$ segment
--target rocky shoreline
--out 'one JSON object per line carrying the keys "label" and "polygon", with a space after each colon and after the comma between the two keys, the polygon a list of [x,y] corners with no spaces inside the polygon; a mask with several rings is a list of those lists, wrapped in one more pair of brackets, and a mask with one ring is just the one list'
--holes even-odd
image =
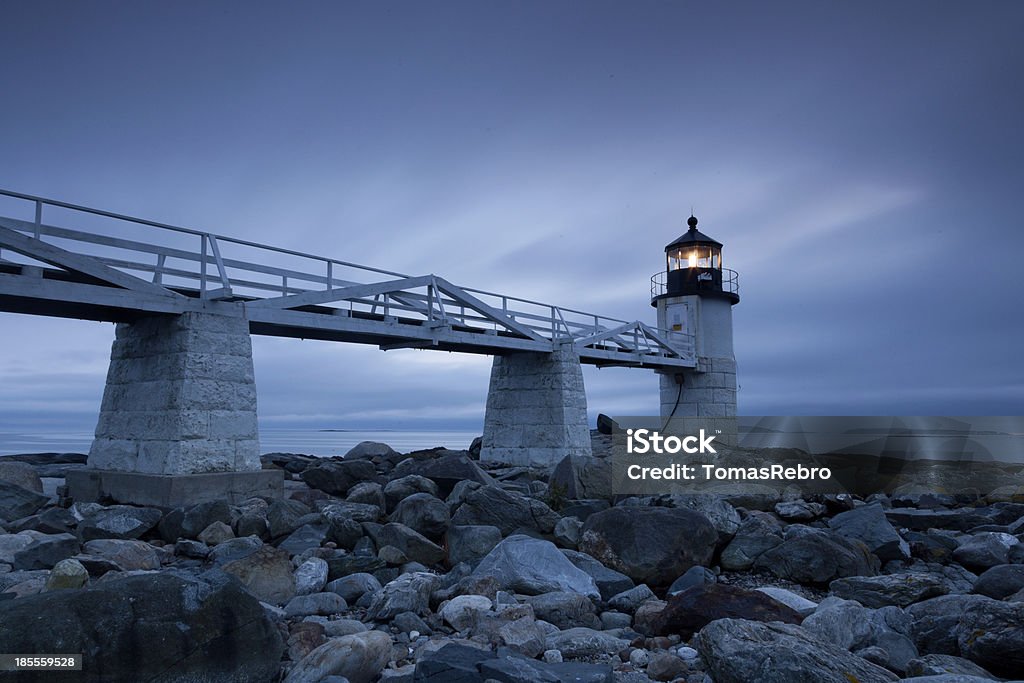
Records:
{"label": "rocky shoreline", "polygon": [[[286,496],[275,500],[251,499],[237,506],[218,501],[171,510],[67,501],[59,496],[64,471],[84,465],[84,456],[46,455],[0,457],[0,642],[5,653],[84,653],[83,672],[59,674],[61,680],[108,681],[462,682],[577,681],[733,683],[748,681],[926,681],[957,683],[1024,678],[1024,500],[945,495],[909,487],[886,496],[815,495],[802,498],[796,491],[612,498],[605,437],[594,433],[595,457],[568,457],[549,473],[521,467],[481,467],[478,443],[466,451],[438,449],[400,454],[383,444],[364,442],[340,459],[277,453],[263,456],[263,466],[286,471]],[[0,680],[46,681],[58,675],[47,672],[0,672]]]}

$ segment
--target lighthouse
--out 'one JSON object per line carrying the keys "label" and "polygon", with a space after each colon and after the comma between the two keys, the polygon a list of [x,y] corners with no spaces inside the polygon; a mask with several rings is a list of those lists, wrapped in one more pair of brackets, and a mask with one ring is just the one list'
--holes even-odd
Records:
{"label": "lighthouse", "polygon": [[679,348],[692,351],[697,361],[694,369],[673,369],[659,372],[660,392],[660,412],[662,417],[731,417],[736,415],[736,363],[733,346],[732,306],[739,302],[738,273],[723,267],[722,244],[697,229],[698,219],[691,215],[687,222],[689,230],[665,247],[666,268],[652,276],[651,303],[657,310],[658,328],[669,331],[670,341]]}

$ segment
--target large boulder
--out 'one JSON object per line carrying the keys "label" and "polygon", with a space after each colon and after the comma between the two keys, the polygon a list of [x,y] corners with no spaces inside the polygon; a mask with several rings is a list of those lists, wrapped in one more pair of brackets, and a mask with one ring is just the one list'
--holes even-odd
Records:
{"label": "large boulder", "polygon": [[541,501],[508,491],[496,485],[488,485],[468,493],[452,518],[451,525],[489,525],[498,527],[504,536],[520,529],[531,529],[543,534],[551,534],[559,518],[557,514]]}
{"label": "large boulder", "polygon": [[579,627],[600,628],[600,621],[596,615],[594,605],[588,597],[574,592],[555,591],[525,598],[526,603],[531,606],[536,617],[554,625],[560,629],[565,629]]}
{"label": "large boulder", "polygon": [[773,621],[795,624],[801,623],[802,618],[799,613],[762,592],[719,583],[705,583],[690,588],[669,598],[665,609],[660,612],[653,625],[653,635],[679,634],[683,639],[687,639],[712,621],[725,618],[739,618],[760,621]]}
{"label": "large boulder", "polygon": [[881,505],[875,503],[839,513],[829,521],[829,526],[839,534],[847,538],[863,542],[871,552],[884,562],[890,560],[904,560],[910,558],[910,547],[889,522]]}
{"label": "large boulder", "polygon": [[368,523],[364,523],[363,527],[367,534],[373,541],[378,550],[388,545],[399,550],[410,560],[429,566],[441,563],[445,558],[445,550],[416,531],[402,524],[393,522],[383,525]]}
{"label": "large boulder", "polygon": [[436,541],[443,537],[450,524],[450,514],[446,503],[430,493],[421,492],[413,494],[404,498],[398,503],[389,517],[390,521],[400,523],[418,532],[428,538]]}
{"label": "large boulder", "polygon": [[1016,564],[1006,564],[991,567],[979,576],[973,588],[973,592],[992,598],[1002,600],[1024,588],[1024,565]]}
{"label": "large boulder", "polygon": [[296,587],[292,564],[287,552],[270,546],[262,546],[250,554],[226,563],[221,567],[223,571],[236,577],[248,591],[262,601],[273,604],[284,604],[296,595]]}
{"label": "large boulder", "polygon": [[479,577],[494,577],[502,588],[529,595],[535,595],[555,591],[575,592],[595,599],[601,596],[592,577],[577,567],[564,556],[553,543],[523,535],[513,535],[499,543],[479,564],[472,575]]}
{"label": "large boulder", "polygon": [[697,565],[707,566],[713,557],[718,536],[713,526],[703,515],[685,509],[654,507],[614,507],[590,516],[583,527],[579,548],[609,567],[625,574],[638,583],[645,583],[652,587],[667,586],[690,567]]}
{"label": "large boulder", "polygon": [[41,479],[35,468],[31,464],[12,460],[4,458],[0,458],[0,481],[7,482],[37,493],[43,493],[43,488]]}
{"label": "large boulder", "polygon": [[719,544],[724,544],[736,534],[741,525],[741,518],[734,506],[719,495],[691,493],[673,495],[669,497],[674,507],[686,509],[699,513],[708,519],[715,528],[719,535]]}
{"label": "large boulder", "polygon": [[439,579],[436,575],[425,572],[414,572],[402,575],[387,584],[375,594],[367,613],[370,618],[380,621],[387,621],[402,613],[426,614],[429,610],[430,595],[438,585]]}
{"label": "large boulder", "polygon": [[2,479],[0,479],[0,520],[16,520],[34,514],[48,502],[49,498],[45,495]]}
{"label": "large boulder", "polygon": [[143,541],[120,539],[97,539],[84,543],[83,552],[91,556],[102,558],[114,563],[123,570],[153,570],[161,568],[161,560],[155,547]]}
{"label": "large boulder", "polygon": [[446,498],[458,483],[464,481],[479,483],[486,486],[496,484],[495,480],[483,470],[464,453],[458,452],[448,452],[444,455],[424,460],[409,459],[399,463],[392,475],[401,476],[409,474],[416,474],[432,480],[438,487],[438,496]]}
{"label": "large boulder", "polygon": [[770,515],[762,513],[753,513],[743,520],[732,539],[721,553],[720,562],[722,568],[731,571],[741,571],[750,569],[761,554],[783,543],[783,526]]}
{"label": "large boulder", "polygon": [[978,595],[945,595],[919,602],[908,607],[906,612],[912,617],[911,635],[921,653],[959,655],[957,627],[962,614],[975,606],[992,602],[989,598]]}
{"label": "large boulder", "polygon": [[949,593],[949,588],[945,579],[932,573],[918,572],[905,573],[866,577],[861,576],[842,578],[832,581],[829,587],[831,592],[838,597],[859,602],[866,607],[877,608],[893,605],[901,608],[920,601]]}
{"label": "large boulder", "polygon": [[284,679],[284,683],[319,683],[331,676],[342,677],[352,683],[368,683],[376,678],[387,663],[391,655],[391,638],[381,631],[367,631],[331,639],[313,650],[299,661]]}
{"label": "large boulder", "polygon": [[765,623],[741,619],[720,619],[705,626],[697,636],[697,646],[716,683],[819,683],[882,683],[899,680],[895,674],[810,633],[799,626],[777,622]]}
{"label": "large boulder", "polygon": [[376,469],[371,461],[360,459],[341,461],[328,461],[315,467],[308,468],[302,472],[301,477],[310,487],[321,490],[330,495],[344,497],[348,490],[361,481],[373,479],[376,475]]}
{"label": "large boulder", "polygon": [[137,507],[129,505],[114,505],[109,507],[98,507],[89,511],[78,524],[77,533],[82,542],[103,538],[118,539],[137,539],[158,525],[164,515],[158,508]]}
{"label": "large boulder", "polygon": [[795,524],[787,527],[781,544],[762,553],[753,564],[755,568],[767,570],[778,577],[800,583],[823,584],[838,578],[853,576],[872,576],[878,573],[879,561],[862,542],[850,539],[830,531]]}
{"label": "large boulder", "polygon": [[999,532],[980,532],[964,540],[953,553],[953,558],[958,562],[969,569],[976,571],[983,571],[997,565],[1008,563],[1010,549],[1019,543],[1018,539],[1011,534]]}
{"label": "large boulder", "polygon": [[611,463],[610,459],[584,455],[566,455],[555,467],[549,480],[549,486],[554,487],[567,499],[608,499],[612,497],[611,482]]}
{"label": "large boulder", "polygon": [[447,533],[448,561],[452,567],[462,562],[474,564],[488,554],[502,539],[501,531],[497,527],[484,525],[466,525],[450,527]]}
{"label": "large boulder", "polygon": [[61,560],[66,559],[78,553],[80,545],[77,539],[74,535],[63,533],[65,534],[36,534],[32,542],[14,553],[12,564],[15,570],[27,570],[50,569]]}
{"label": "large boulder", "polygon": [[586,573],[593,579],[601,595],[601,599],[606,601],[610,598],[634,587],[634,581],[624,574],[608,568],[592,557],[584,553],[567,549],[561,549],[562,553],[572,564]]}
{"label": "large boulder", "polygon": [[1005,602],[983,598],[982,602],[973,603],[961,615],[954,631],[960,655],[1001,676],[1017,679],[1024,678],[1024,602]]}
{"label": "large boulder", "polygon": [[[225,683],[269,682],[277,680],[283,646],[278,630],[258,602],[232,581],[209,583],[165,573],[129,576],[81,590],[48,592],[11,601],[0,601],[0,643],[12,652],[35,653],[83,653],[83,669],[74,677],[76,681],[219,681]],[[52,680],[42,673],[37,677],[23,680]]]}

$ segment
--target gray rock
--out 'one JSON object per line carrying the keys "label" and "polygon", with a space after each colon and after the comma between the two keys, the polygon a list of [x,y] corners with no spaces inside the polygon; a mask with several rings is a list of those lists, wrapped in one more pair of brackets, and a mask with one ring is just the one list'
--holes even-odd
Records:
{"label": "gray rock", "polygon": [[79,552],[79,543],[77,538],[70,534],[56,534],[52,535],[36,534],[31,543],[14,553],[12,565],[15,570],[26,570],[49,569],[59,562],[72,556]]}
{"label": "gray rock", "polygon": [[0,641],[13,652],[38,653],[84,652],[88,664],[73,678],[77,681],[208,681],[214,680],[224,683],[270,683],[278,678],[283,644],[277,629],[256,600],[231,581],[207,583],[166,573],[156,573],[123,577],[81,590],[49,592],[0,603]]}
{"label": "gray rock", "polygon": [[429,635],[432,631],[425,621],[419,617],[415,612],[401,612],[392,619],[392,626],[396,628],[403,633],[410,634],[415,631],[421,634]]}
{"label": "gray rock", "polygon": [[78,524],[77,533],[82,542],[98,539],[137,539],[158,525],[163,515],[159,509],[121,505],[115,505],[105,508],[99,507],[83,518]]}
{"label": "gray rock", "polygon": [[375,594],[368,612],[369,618],[379,621],[386,621],[403,612],[412,612],[416,614],[426,614],[429,610],[430,595],[437,587],[439,580],[437,576],[429,573],[418,572],[402,575],[385,585],[380,591]]}
{"label": "gray rock", "polygon": [[948,593],[949,589],[945,580],[932,574],[917,572],[902,573],[868,577],[850,577],[837,579],[831,582],[829,589],[835,595],[846,600],[854,600],[869,608],[878,608],[890,605],[905,607],[911,604]]}
{"label": "gray rock", "polygon": [[160,568],[161,564],[160,557],[156,549],[147,542],[136,540],[114,539],[95,539],[84,544],[83,551],[90,555],[106,559],[114,563],[123,570],[155,570]]}
{"label": "gray rock", "polygon": [[[724,583],[707,583],[692,587],[668,599],[665,605],[643,630],[650,635],[666,635],[677,634],[684,639],[689,639],[694,633],[713,621],[724,618],[736,618],[797,624],[801,621],[800,614],[763,593]],[[658,605],[657,600],[643,603],[647,605]],[[637,620],[640,629],[639,610]]]}
{"label": "gray rock", "polygon": [[911,635],[921,653],[959,655],[956,630],[962,613],[976,605],[989,603],[991,599],[978,595],[945,595],[920,602],[910,606],[906,610],[912,619]]}
{"label": "gray rock", "polygon": [[707,518],[718,532],[720,545],[725,543],[736,534],[742,522],[739,514],[733,505],[720,496],[709,494],[683,494],[669,496],[672,506],[693,511]]}
{"label": "gray rock", "polygon": [[631,615],[615,611],[605,611],[599,615],[602,630],[608,630],[630,628],[633,620]]}
{"label": "gray rock", "polygon": [[801,583],[827,583],[836,578],[852,576],[869,576],[878,574],[879,561],[861,541],[848,539],[834,532],[794,524],[786,528],[782,544],[763,552],[754,563],[755,568],[766,569],[781,578]]}
{"label": "gray rock", "polygon": [[393,522],[398,522],[418,532],[429,539],[436,541],[442,538],[450,525],[451,520],[448,508],[444,501],[429,493],[414,493],[403,498],[395,507],[389,518]]}
{"label": "gray rock", "polygon": [[285,683],[320,683],[330,676],[341,676],[353,683],[369,683],[379,675],[391,657],[391,637],[380,631],[369,631],[331,639],[312,651],[296,664],[284,680]]}
{"label": "gray rock", "polygon": [[551,635],[547,639],[547,648],[559,651],[564,658],[580,659],[601,654],[616,653],[628,647],[629,641],[615,636],[609,633],[582,627],[578,627],[560,631]]}
{"label": "gray rock", "polygon": [[240,537],[226,541],[209,550],[209,559],[213,562],[218,565],[224,564],[247,556],[262,548],[264,544],[261,539],[255,536],[249,536],[247,537]]}
{"label": "gray rock", "polygon": [[393,459],[401,455],[386,443],[370,441],[363,441],[353,447],[344,455],[344,459],[348,460],[365,459]]}
{"label": "gray rock", "polygon": [[783,530],[779,522],[770,516],[760,513],[752,514],[743,521],[732,539],[721,553],[720,562],[722,568],[731,571],[741,571],[750,569],[761,554],[781,544],[783,540]]}
{"label": "gray rock", "polygon": [[1014,564],[992,566],[979,576],[973,588],[973,592],[995,599],[1002,600],[1024,589],[1024,565]]}
{"label": "gray rock", "polygon": [[1024,677],[1024,603],[999,601],[981,597],[981,601],[968,605],[961,615],[954,631],[960,655],[1001,676],[1015,678]]}
{"label": "gray rock", "polygon": [[270,546],[262,546],[254,552],[243,557],[226,563],[222,567],[223,571],[236,577],[249,592],[262,601],[273,604],[285,604],[295,595],[295,581],[292,571],[292,565],[287,552]]}
{"label": "gray rock", "polygon": [[8,532],[17,533],[26,530],[31,530],[49,534],[66,533],[72,532],[78,521],[67,509],[51,507],[42,509],[39,513],[14,521],[6,525]]}
{"label": "gray rock", "polygon": [[492,608],[492,601],[485,596],[477,595],[460,595],[446,602],[438,612],[440,617],[457,631],[464,631],[470,628],[477,621],[479,614],[489,612]]}
{"label": "gray rock", "polygon": [[557,514],[541,501],[507,491],[496,485],[488,485],[467,493],[463,502],[452,517],[452,525],[487,525],[499,527],[503,535],[510,534],[520,529],[531,529],[543,534],[551,534],[559,518]]}
{"label": "gray rock", "polygon": [[328,564],[324,559],[317,557],[310,557],[301,564],[294,572],[296,589],[296,594],[301,596],[322,591],[327,582],[328,572]]}
{"label": "gray rock", "polygon": [[346,502],[333,502],[323,507],[320,514],[331,523],[348,519],[357,522],[375,522],[382,516],[381,508],[371,504]]}
{"label": "gray rock", "polygon": [[648,600],[655,598],[655,595],[646,584],[641,584],[633,588],[622,592],[614,596],[608,600],[609,606],[616,610],[630,614],[633,614],[642,603]]}
{"label": "gray rock", "polygon": [[982,525],[991,523],[992,519],[972,509],[936,510],[905,508],[892,508],[885,511],[885,515],[890,522],[897,526],[915,530],[946,529],[964,531]]}
{"label": "gray rock", "polygon": [[323,625],[325,637],[336,637],[354,634],[364,632],[370,630],[368,626],[357,620],[353,619],[334,619],[326,621]]}
{"label": "gray rock", "polygon": [[953,554],[955,560],[969,569],[983,571],[1000,564],[1007,564],[1010,548],[1018,544],[1018,539],[1011,534],[996,532],[981,532],[972,536],[959,545]]}
{"label": "gray rock", "polygon": [[89,574],[85,567],[77,560],[70,558],[59,562],[54,566],[46,580],[43,591],[49,591],[82,588],[88,582]]}
{"label": "gray rock", "polygon": [[705,567],[696,566],[691,568],[673,582],[667,591],[667,595],[670,596],[680,593],[692,587],[707,583],[715,583],[717,578],[713,571]]}
{"label": "gray rock", "polygon": [[[42,482],[34,467],[28,463],[11,460],[7,458],[0,458],[0,481],[19,486],[27,490],[39,493],[43,493],[43,487]],[[0,517],[4,516],[0,513]]]}
{"label": "gray rock", "polygon": [[553,533],[556,543],[562,547],[573,549],[577,548],[582,530],[583,524],[580,520],[574,517],[562,517],[555,526]]}
{"label": "gray rock", "polygon": [[438,497],[447,498],[460,482],[485,485],[491,485],[496,483],[494,479],[484,471],[464,453],[450,451],[442,455],[425,460],[408,460],[401,463],[395,468],[394,475],[404,475],[413,473],[426,477],[438,485]]}
{"label": "gray rock", "polygon": [[384,525],[368,523],[363,523],[363,529],[372,540],[378,549],[388,546],[392,546],[402,552],[408,559],[430,566],[441,563],[445,557],[445,551],[440,547],[416,531],[402,524],[392,522]]}
{"label": "gray rock", "polygon": [[526,597],[524,601],[532,607],[536,617],[554,625],[560,629],[567,629],[577,627],[600,628],[600,621],[596,615],[593,603],[585,596],[578,593],[557,591],[535,596]]}
{"label": "gray rock", "polygon": [[827,510],[823,504],[819,503],[809,502],[802,500],[795,501],[784,501],[776,504],[774,508],[776,514],[783,519],[789,521],[809,521],[815,519],[824,515]]}
{"label": "gray rock", "polygon": [[417,474],[410,474],[405,476],[394,478],[385,485],[383,489],[387,510],[394,510],[399,503],[407,497],[419,493],[426,493],[435,497],[439,496],[438,486],[431,480]]}
{"label": "gray rock", "polygon": [[199,540],[199,535],[213,523],[220,522],[230,527],[232,520],[232,511],[227,502],[221,500],[200,503],[186,509],[181,522],[181,529],[184,537]]}
{"label": "gray rock", "polygon": [[197,536],[197,540],[212,546],[235,537],[232,527],[226,523],[219,521],[214,521]]}
{"label": "gray rock", "polygon": [[859,657],[832,643],[817,637],[799,626],[774,622],[765,623],[738,619],[720,619],[704,627],[697,636],[697,647],[716,683],[745,683],[756,680],[760,683],[790,683],[794,682],[819,683],[879,683],[898,680],[896,675]]}
{"label": "gray rock", "polygon": [[579,548],[607,566],[625,574],[636,582],[658,587],[667,586],[692,566],[709,564],[715,550],[718,534],[707,518],[689,510],[674,508],[614,507],[590,516],[585,524]]}
{"label": "gray rock", "polygon": [[290,534],[301,525],[300,519],[311,512],[309,507],[300,501],[282,498],[273,500],[268,507],[266,513],[268,532],[272,538],[278,538]]}
{"label": "gray rock", "polygon": [[875,503],[857,508],[838,514],[829,521],[829,526],[839,534],[847,538],[863,542],[866,547],[882,561],[906,559],[910,557],[909,543],[903,540],[887,518],[885,512],[880,504]]}
{"label": "gray rock", "polygon": [[939,676],[949,674],[961,676],[973,676],[992,681],[995,677],[985,669],[966,659],[951,655],[929,654],[909,661],[906,670],[906,676],[917,677]]}
{"label": "gray rock", "polygon": [[186,539],[180,539],[174,545],[174,554],[181,557],[196,559],[208,559],[211,549],[205,544],[197,541]]}
{"label": "gray rock", "polygon": [[494,659],[496,655],[489,650],[460,643],[448,642],[438,649],[423,655],[416,663],[413,681],[417,683],[483,683],[483,678],[479,672],[480,665],[487,660]]}
{"label": "gray rock", "polygon": [[383,492],[383,488],[379,483],[375,482],[364,481],[356,484],[349,490],[346,496],[346,502],[358,503],[375,505],[382,510],[387,510],[385,494]]}
{"label": "gray rock", "polygon": [[555,466],[549,480],[549,485],[558,489],[564,497],[571,499],[610,499],[612,495],[611,486],[612,480],[610,459],[584,455],[568,455]]}
{"label": "gray rock", "polygon": [[362,481],[371,479],[376,476],[376,470],[373,464],[366,460],[357,459],[342,461],[329,461],[315,467],[308,468],[301,473],[301,477],[310,487],[321,490],[330,495],[343,497],[354,485]]}
{"label": "gray rock", "polygon": [[594,581],[600,593],[601,599],[605,600],[634,586],[632,579],[621,573],[608,568],[592,557],[584,553],[565,549],[560,552],[575,566],[590,576]]}
{"label": "gray rock", "polygon": [[285,606],[285,615],[290,618],[318,615],[328,616],[345,612],[348,608],[346,601],[338,594],[331,592],[322,592],[302,595],[298,595],[290,600]]}
{"label": "gray rock", "polygon": [[478,577],[493,576],[502,588],[530,595],[534,595],[556,591],[563,591],[579,593],[596,599],[600,595],[594,580],[586,573],[575,566],[550,542],[523,535],[514,535],[502,541],[480,562],[473,574]]}
{"label": "gray rock", "polygon": [[467,525],[463,526],[453,526],[449,528],[447,533],[448,559],[450,565],[454,566],[462,562],[474,564],[487,555],[502,539],[501,531],[497,527],[480,525]]}
{"label": "gray rock", "polygon": [[49,497],[40,493],[2,479],[0,479],[0,519],[14,520],[33,515],[49,501]]}
{"label": "gray rock", "polygon": [[689,669],[687,665],[678,657],[674,654],[666,652],[656,652],[650,656],[646,671],[648,677],[656,681],[670,681],[687,673]]}
{"label": "gray rock", "polygon": [[341,595],[347,602],[354,603],[366,593],[372,593],[380,590],[382,586],[376,577],[368,573],[354,573],[331,581],[326,585],[326,589]]}
{"label": "gray rock", "polygon": [[291,555],[299,555],[310,549],[319,548],[328,538],[330,527],[324,520],[315,522],[303,524],[290,533],[285,539],[278,544],[279,548],[286,551]]}
{"label": "gray rock", "polygon": [[498,640],[500,644],[533,659],[544,652],[546,647],[546,635],[544,629],[539,626],[534,619],[528,616],[524,616],[505,623],[498,629]]}

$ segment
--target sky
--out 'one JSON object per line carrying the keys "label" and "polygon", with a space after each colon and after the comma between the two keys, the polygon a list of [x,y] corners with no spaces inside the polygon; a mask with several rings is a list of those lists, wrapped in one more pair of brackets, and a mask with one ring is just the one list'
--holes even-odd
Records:
{"label": "sky", "polygon": [[[0,187],[417,275],[431,272],[463,285],[654,324],[648,278],[664,266],[664,246],[684,232],[692,206],[702,231],[724,243],[724,265],[740,272],[740,303],[733,309],[741,415],[1019,415],[1024,413],[1024,283],[1021,191],[1024,186],[1024,4],[1017,2],[390,2],[40,2],[7,4],[0,27]],[[491,358],[256,336],[253,347],[262,428],[481,428]],[[0,431],[90,430],[96,425],[113,325],[0,313]],[[652,371],[584,367],[590,414],[643,415],[658,411],[657,379]]]}

